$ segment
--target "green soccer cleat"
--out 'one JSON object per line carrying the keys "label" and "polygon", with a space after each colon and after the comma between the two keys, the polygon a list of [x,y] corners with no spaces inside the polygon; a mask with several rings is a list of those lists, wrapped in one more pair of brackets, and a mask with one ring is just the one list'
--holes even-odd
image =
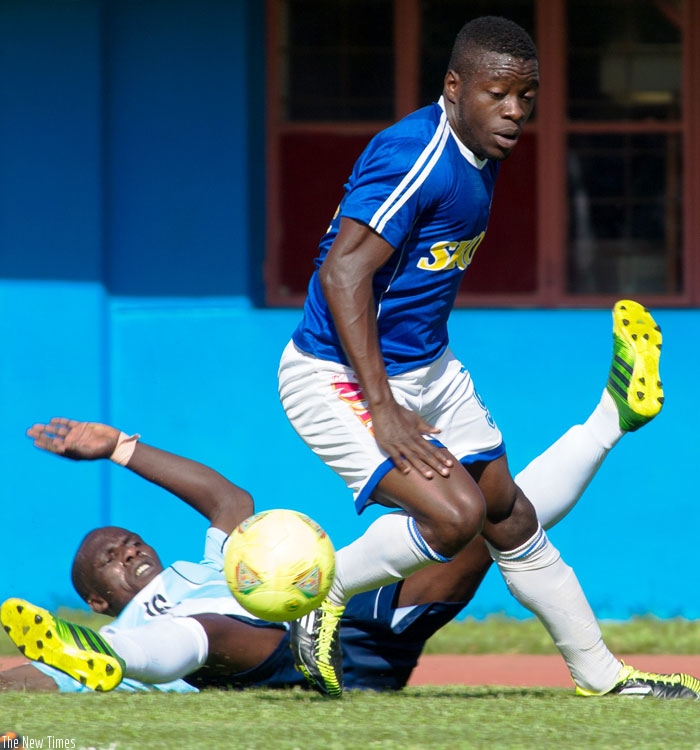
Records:
{"label": "green soccer cleat", "polygon": [[342,654],[339,636],[340,620],[345,607],[332,604],[327,598],[317,609],[290,624],[290,643],[296,667],[304,676],[309,684],[321,694],[331,697],[341,697],[343,689]]}
{"label": "green soccer cleat", "polygon": [[9,637],[27,658],[49,665],[67,674],[92,690],[107,691],[114,689],[122,680],[124,664],[99,633],[90,628],[72,623],[54,616],[45,610],[19,598],[12,598],[5,601],[0,609],[0,620]]}
{"label": "green soccer cleat", "polygon": [[620,429],[633,432],[647,423],[659,413],[664,402],[663,388],[659,373],[659,364],[662,342],[661,330],[647,309],[633,300],[620,300],[613,307],[613,357],[606,388],[618,408]]}
{"label": "green soccer cleat", "polygon": [[640,698],[650,697],[670,700],[677,699],[700,700],[700,680],[690,675],[682,673],[668,674],[659,674],[639,671],[623,663],[623,667],[620,671],[618,681],[612,689],[605,693],[595,693],[576,687],[576,694],[585,697],[617,695]]}

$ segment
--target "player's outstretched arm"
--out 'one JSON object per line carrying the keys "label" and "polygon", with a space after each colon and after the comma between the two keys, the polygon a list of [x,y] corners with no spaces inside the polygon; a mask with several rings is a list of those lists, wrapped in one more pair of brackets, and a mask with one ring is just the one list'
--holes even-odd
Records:
{"label": "player's outstretched arm", "polygon": [[248,492],[231,482],[215,470],[200,463],[154,447],[140,441],[126,467],[151,482],[167,490],[188,504],[207,518],[213,526],[229,533],[242,521],[254,512],[253,498]]}
{"label": "player's outstretched arm", "polygon": [[[243,520],[254,512],[253,499],[249,493],[228,480],[218,472],[202,464],[138,441],[125,467],[149,481],[167,490],[202,514],[217,528],[229,533]],[[108,425],[92,422],[82,422],[61,417],[52,419],[46,424],[35,424],[26,432],[37,448],[74,460],[108,459],[113,455],[121,434],[119,430]]]}

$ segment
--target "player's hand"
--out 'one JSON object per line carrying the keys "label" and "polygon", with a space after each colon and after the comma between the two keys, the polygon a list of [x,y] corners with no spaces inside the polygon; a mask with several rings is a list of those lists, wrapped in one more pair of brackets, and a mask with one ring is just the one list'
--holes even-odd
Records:
{"label": "player's hand", "polygon": [[115,449],[120,432],[116,428],[103,424],[91,422],[83,422],[65,418],[53,417],[48,424],[36,424],[27,430],[26,435],[33,440],[36,447],[73,460],[92,460],[110,457]]}
{"label": "player's hand", "polygon": [[440,448],[425,439],[424,435],[437,434],[440,430],[428,424],[418,414],[395,403],[372,409],[372,420],[374,435],[380,447],[389,454],[395,465],[403,474],[408,474],[413,468],[429,479],[437,473],[443,476],[449,476],[453,461],[450,455],[444,448]]}

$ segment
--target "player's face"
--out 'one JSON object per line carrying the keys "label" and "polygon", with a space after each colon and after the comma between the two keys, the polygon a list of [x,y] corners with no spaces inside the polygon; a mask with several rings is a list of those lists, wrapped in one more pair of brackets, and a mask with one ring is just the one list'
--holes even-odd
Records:
{"label": "player's face", "polygon": [[522,128],[532,113],[539,84],[538,60],[524,60],[500,53],[483,52],[469,74],[461,75],[451,70],[445,78],[444,93],[447,114],[451,127],[462,142],[478,157],[499,160],[506,159],[516,144]]}
{"label": "player's face", "polygon": [[96,537],[91,539],[85,557],[88,568],[86,578],[91,581],[91,587],[95,593],[95,598],[88,602],[92,608],[110,614],[116,614],[142,589],[163,570],[163,565],[154,549],[133,532],[117,527],[109,527],[100,530]]}

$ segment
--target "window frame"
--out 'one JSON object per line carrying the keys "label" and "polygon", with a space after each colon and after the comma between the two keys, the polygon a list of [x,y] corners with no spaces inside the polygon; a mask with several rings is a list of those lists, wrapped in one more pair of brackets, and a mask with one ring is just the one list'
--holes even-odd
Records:
{"label": "window frame", "polygon": [[[537,117],[525,127],[547,148],[538,147],[536,185],[537,289],[527,293],[478,293],[468,289],[458,295],[456,307],[606,308],[612,305],[620,295],[571,293],[567,291],[567,253],[568,217],[566,163],[568,135],[576,133],[677,133],[681,135],[683,152],[682,203],[683,207],[682,250],[683,283],[679,293],[640,293],[645,304],[655,307],[688,307],[700,305],[700,211],[692,208],[700,205],[700,97],[684,97],[681,118],[679,122],[643,121],[568,121],[566,114],[566,0],[534,0],[535,32],[543,84],[538,95]],[[282,294],[281,259],[283,251],[280,192],[280,139],[286,132],[312,133],[330,132],[371,135],[392,123],[381,121],[349,122],[283,122],[281,113],[280,59],[278,53],[281,41],[280,14],[286,0],[266,0],[266,182],[266,202],[267,230],[264,275],[266,305],[295,307],[303,305],[305,294]],[[419,98],[420,0],[394,0],[394,38],[403,40],[395,48],[395,120],[417,108]],[[700,91],[700,2],[685,0],[683,4],[682,38],[683,91]]]}

